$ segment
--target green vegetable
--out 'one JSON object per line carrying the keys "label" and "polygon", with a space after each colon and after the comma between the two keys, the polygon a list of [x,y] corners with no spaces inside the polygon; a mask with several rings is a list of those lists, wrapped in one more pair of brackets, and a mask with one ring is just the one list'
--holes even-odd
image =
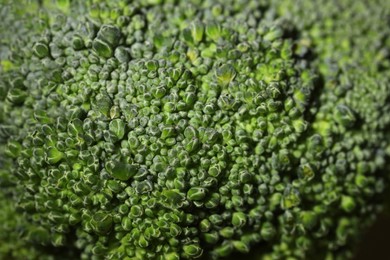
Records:
{"label": "green vegetable", "polygon": [[390,32],[389,28],[390,4],[385,0],[272,0],[267,1],[243,0],[155,0],[19,1],[3,0],[0,5],[0,175],[0,259],[120,259],[167,259],[224,258],[236,253],[249,254],[258,259],[343,259],[351,257],[361,232],[372,223],[383,208],[383,194],[389,183],[390,127]]}

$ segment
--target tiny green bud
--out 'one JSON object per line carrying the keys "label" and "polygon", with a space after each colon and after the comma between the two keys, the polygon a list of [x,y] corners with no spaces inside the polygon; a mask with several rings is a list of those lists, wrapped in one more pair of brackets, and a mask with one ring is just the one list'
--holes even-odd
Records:
{"label": "tiny green bud", "polygon": [[268,241],[272,239],[276,234],[276,231],[274,227],[269,223],[267,222],[262,225],[260,233],[262,238],[266,241]]}
{"label": "tiny green bud", "polygon": [[111,46],[105,42],[99,39],[94,39],[92,46],[95,52],[100,56],[104,58],[110,58],[113,54],[113,50]]}
{"label": "tiny green bud", "polygon": [[193,138],[186,144],[185,148],[188,152],[192,152],[196,150],[199,146],[200,144],[199,139],[195,138]]}
{"label": "tiny green bud", "polygon": [[174,127],[169,126],[162,128],[161,137],[163,139],[168,139],[166,138],[171,137],[175,135],[175,131],[176,132]]}
{"label": "tiny green bud", "polygon": [[353,125],[356,120],[354,113],[351,110],[348,106],[344,105],[338,105],[336,108],[335,117],[336,121],[340,124],[346,127],[349,127]]}
{"label": "tiny green bud", "polygon": [[179,236],[181,234],[182,230],[180,227],[180,226],[177,225],[172,223],[170,227],[170,234],[174,237]]}
{"label": "tiny green bud", "polygon": [[236,250],[243,253],[248,253],[250,250],[250,246],[247,244],[241,241],[233,241],[233,245]]}
{"label": "tiny green bud", "polygon": [[199,225],[201,232],[208,232],[210,230],[211,226],[211,224],[209,220],[207,219],[203,219],[200,223]]}
{"label": "tiny green bud", "polygon": [[7,155],[13,158],[14,158],[18,157],[21,152],[22,148],[21,144],[19,142],[15,141],[9,141],[7,147],[7,149],[5,151]]}
{"label": "tiny green bud", "polygon": [[192,37],[194,41],[196,44],[202,41],[203,36],[204,32],[204,27],[202,23],[200,22],[193,22],[191,26],[191,31]]}
{"label": "tiny green bud", "polygon": [[309,181],[313,179],[315,175],[313,170],[310,165],[311,164],[305,163],[307,164],[300,165],[298,171],[298,175],[300,179],[307,181]]}
{"label": "tiny green bud", "polygon": [[183,248],[184,253],[189,257],[192,258],[197,258],[201,256],[203,252],[203,250],[197,245],[184,245]]}
{"label": "tiny green bud", "polygon": [[112,46],[116,47],[118,45],[121,35],[120,29],[115,26],[109,25],[103,25],[100,29],[97,35],[97,38],[107,43]]}
{"label": "tiny green bud", "polygon": [[109,130],[120,140],[124,137],[125,133],[125,126],[124,122],[120,119],[113,119],[109,124]]}
{"label": "tiny green bud", "polygon": [[126,63],[130,61],[130,55],[128,51],[125,47],[121,47],[121,46],[117,48],[116,47],[114,54],[115,58],[121,63]]}
{"label": "tiny green bud", "polygon": [[112,217],[109,213],[105,212],[99,212],[95,213],[91,221],[91,223],[94,229],[97,233],[103,234],[108,233],[112,226]]}
{"label": "tiny green bud", "polygon": [[304,227],[309,230],[311,229],[317,224],[318,220],[317,216],[314,212],[306,211],[302,211],[300,214],[300,219]]}
{"label": "tiny green bud", "polygon": [[234,233],[234,228],[232,227],[226,227],[222,229],[219,232],[221,236],[225,238],[229,238],[233,237],[233,236],[235,232]]}
{"label": "tiny green bud", "polygon": [[232,222],[233,226],[238,227],[242,227],[246,224],[247,218],[246,220],[246,215],[242,212],[234,212],[232,218]]}
{"label": "tiny green bud", "polygon": [[205,241],[209,244],[214,244],[219,241],[219,236],[217,232],[213,231],[214,232],[206,233],[203,235]]}
{"label": "tiny green bud", "polygon": [[80,50],[85,47],[83,39],[79,36],[74,36],[72,40],[72,46],[74,50]]}
{"label": "tiny green bud", "polygon": [[163,87],[162,86],[158,87],[152,88],[152,94],[155,98],[160,99],[164,97],[166,93],[166,89]]}
{"label": "tiny green bud", "polygon": [[34,44],[33,49],[34,54],[39,58],[43,58],[48,56],[49,54],[49,49],[47,45],[45,43],[41,42],[38,42]]}
{"label": "tiny green bud", "polygon": [[342,196],[341,199],[341,207],[344,211],[348,212],[352,212],[355,208],[356,207],[356,203],[354,199],[352,197],[348,196]]}
{"label": "tiny green bud", "polygon": [[264,35],[264,40],[267,41],[273,41],[281,37],[282,37],[283,33],[282,29],[276,28],[275,28],[271,30]]}
{"label": "tiny green bud", "polygon": [[283,197],[282,204],[282,208],[287,209],[289,209],[299,205],[300,203],[300,198],[298,190],[295,190],[297,189],[291,187],[287,187],[284,192]]}
{"label": "tiny green bud", "polygon": [[212,254],[214,255],[215,254],[218,258],[225,257],[229,255],[230,255],[234,248],[231,242],[228,242],[223,244],[214,250]]}
{"label": "tiny green bud", "polygon": [[187,198],[192,201],[199,201],[204,199],[206,195],[207,190],[204,188],[199,187],[195,187],[190,189],[189,189],[187,193]]}
{"label": "tiny green bud", "polygon": [[109,162],[106,164],[106,168],[113,178],[123,181],[125,181],[129,179],[134,176],[137,172],[139,168],[138,166],[132,164],[128,164],[120,162],[116,161],[118,162]]}
{"label": "tiny green bud", "polygon": [[236,76],[236,72],[233,66],[229,64],[223,64],[222,66],[217,69],[216,68],[215,74],[219,83],[225,86],[229,84],[234,78]]}
{"label": "tiny green bud", "polygon": [[58,149],[54,147],[50,147],[47,152],[47,162],[50,164],[55,164],[62,160],[65,156],[65,154],[59,151],[58,150]]}
{"label": "tiny green bud", "polygon": [[198,131],[192,126],[188,126],[184,131],[184,136],[188,139],[196,138],[198,134]]}
{"label": "tiny green bud", "polygon": [[173,252],[165,254],[163,259],[170,260],[180,260],[180,256],[179,254],[175,252]]}
{"label": "tiny green bud", "polygon": [[206,30],[205,30],[207,37],[209,37],[211,40],[216,41],[221,37],[221,28],[219,24],[213,22],[209,22],[211,23],[206,24]]}

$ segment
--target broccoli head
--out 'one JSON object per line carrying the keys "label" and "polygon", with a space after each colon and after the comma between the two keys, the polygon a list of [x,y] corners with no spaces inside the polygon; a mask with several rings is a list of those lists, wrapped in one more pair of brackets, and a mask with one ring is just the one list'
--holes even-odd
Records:
{"label": "broccoli head", "polygon": [[0,7],[0,12],[4,18],[0,31],[4,36],[0,43],[0,209],[6,213],[0,223],[0,257],[35,259],[62,257],[72,259],[165,259],[224,258],[235,252],[248,253],[255,249],[258,259],[343,259],[351,257],[360,232],[373,221],[383,207],[383,193],[389,182],[388,170],[390,110],[389,15],[390,5],[386,1],[286,0],[264,1],[236,0],[177,1],[173,0],[103,0],[73,1],[68,0],[25,2],[4,0]]}

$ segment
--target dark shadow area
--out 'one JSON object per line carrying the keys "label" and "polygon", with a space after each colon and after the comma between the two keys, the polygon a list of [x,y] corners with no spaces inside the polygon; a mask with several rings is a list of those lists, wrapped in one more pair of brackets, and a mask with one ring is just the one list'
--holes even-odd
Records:
{"label": "dark shadow area", "polygon": [[364,234],[361,242],[357,248],[357,256],[352,260],[359,260],[382,259],[388,259],[389,251],[389,247],[388,249],[389,244],[390,224],[390,212],[388,211],[381,214],[378,218],[374,225]]}

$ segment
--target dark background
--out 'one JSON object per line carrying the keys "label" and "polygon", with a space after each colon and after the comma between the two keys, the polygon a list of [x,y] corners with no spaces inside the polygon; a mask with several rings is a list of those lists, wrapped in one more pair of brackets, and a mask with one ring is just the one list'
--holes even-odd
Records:
{"label": "dark background", "polygon": [[[390,243],[388,242],[390,239],[390,205],[387,205],[382,214],[380,214],[374,224],[364,233],[362,235],[360,243],[356,247],[355,257],[350,260],[390,260]],[[253,260],[257,259],[255,250],[253,250],[252,253],[246,254],[235,253],[227,258],[221,258],[227,260]],[[309,260],[320,260],[318,259],[306,259]],[[206,259],[200,259],[203,260],[208,260]]]}
{"label": "dark background", "polygon": [[388,209],[387,211],[381,214],[375,224],[365,233],[361,242],[358,247],[356,256],[354,260],[382,260],[390,259],[390,243],[388,242],[390,237],[390,213]]}

